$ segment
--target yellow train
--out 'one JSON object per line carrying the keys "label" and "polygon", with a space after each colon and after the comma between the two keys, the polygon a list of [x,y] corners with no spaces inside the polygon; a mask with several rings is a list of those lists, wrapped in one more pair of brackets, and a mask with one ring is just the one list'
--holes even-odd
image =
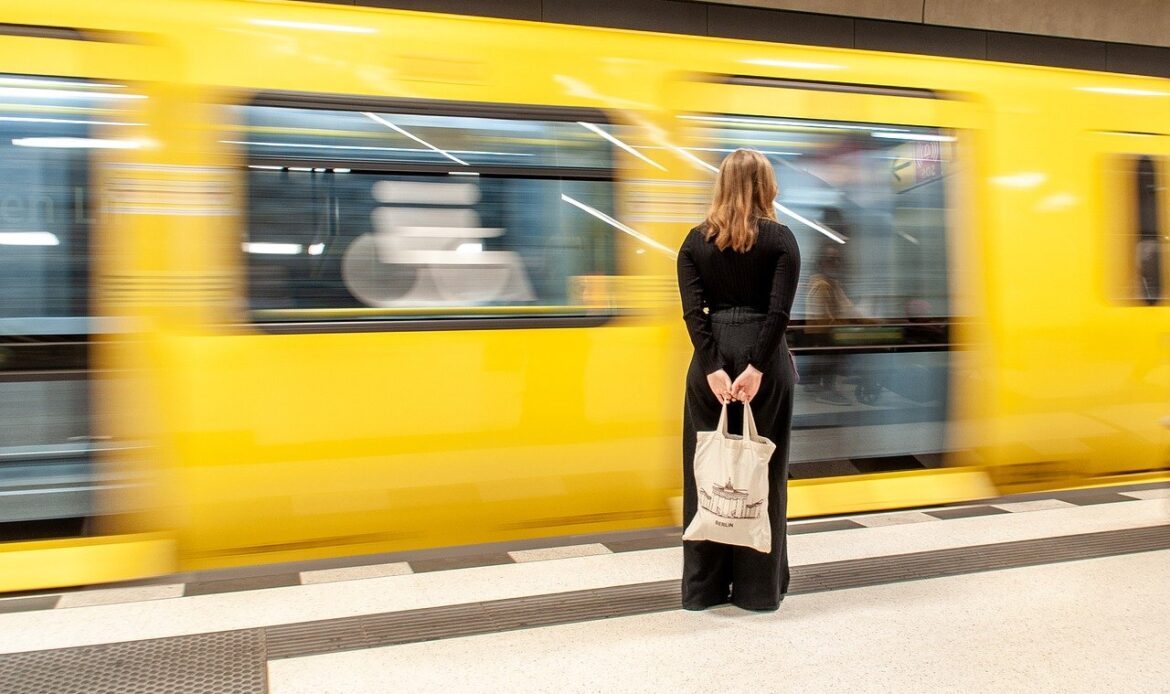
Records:
{"label": "yellow train", "polygon": [[970,61],[283,2],[111,0],[107,2],[8,0],[0,12],[0,523],[0,591],[122,580],[174,571],[671,526],[680,486],[681,385],[689,352],[674,288],[674,248],[704,212],[713,166],[734,147],[756,147],[775,163],[782,190],[775,209],[803,246],[805,283],[831,288],[833,309],[802,288],[790,337],[802,374],[793,441],[792,515],[807,516],[960,501],[1006,492],[1164,478],[1170,370],[1170,295],[1165,178],[1170,145],[1170,81]]}

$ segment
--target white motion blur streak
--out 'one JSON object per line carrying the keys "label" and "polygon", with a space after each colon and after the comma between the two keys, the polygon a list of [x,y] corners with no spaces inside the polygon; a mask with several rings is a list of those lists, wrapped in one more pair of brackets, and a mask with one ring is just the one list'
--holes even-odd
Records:
{"label": "white motion blur streak", "polygon": [[57,236],[51,232],[39,231],[29,231],[25,232],[0,232],[0,245],[21,246],[55,246],[59,245],[59,240]]}
{"label": "white motion blur streak", "polygon": [[43,148],[88,149],[134,149],[142,147],[143,143],[137,140],[125,140],[90,138],[64,137],[29,137],[10,140],[13,146]]}
{"label": "white motion blur streak", "polygon": [[[836,232],[797,213],[776,201],[773,201],[773,205],[777,211],[808,226],[839,244],[844,244],[847,240]],[[671,149],[685,158],[712,172],[718,172],[718,168],[683,149],[672,145]]]}
{"label": "white motion blur streak", "polygon": [[1107,94],[1114,95],[1139,96],[1149,96],[1153,97],[1166,96],[1170,96],[1170,92],[1118,87],[1077,87],[1079,91]]}
{"label": "white motion blur streak", "polygon": [[676,259],[678,254],[672,249],[643,234],[598,210],[575,199],[565,194],[561,194],[561,200],[580,209],[611,226],[637,239],[644,244],[660,251]]}
{"label": "white motion blur streak", "polygon": [[579,125],[591,131],[639,159],[653,166],[662,171],[666,171],[665,167],[652,160],[640,152],[630,145],[604,131],[604,130],[594,124],[586,122],[578,122]]}
{"label": "white motion blur streak", "polygon": [[469,167],[468,163],[416,136],[396,125],[371,112],[362,112],[366,117],[391,129],[419,143],[461,165]]}
{"label": "white motion blur streak", "polygon": [[718,168],[705,161],[683,148],[673,145],[669,145],[670,149],[699,167],[704,168],[712,172],[718,173]]}
{"label": "white motion blur streak", "polygon": [[295,29],[362,34],[369,34],[376,33],[376,29],[368,27],[329,24],[273,19],[252,18],[247,21],[252,25]]}
{"label": "white motion blur streak", "polygon": [[776,201],[773,201],[773,205],[776,210],[789,217],[801,222],[839,244],[845,244],[847,239],[836,232],[795,212]]}
{"label": "white motion blur streak", "polygon": [[253,254],[282,255],[296,255],[301,253],[303,249],[302,244],[286,243],[262,242],[243,242],[242,247],[245,252]]}
{"label": "white motion blur streak", "polygon": [[954,136],[900,132],[873,132],[872,136],[876,138],[915,141],[946,142],[953,142],[957,140]]}
{"label": "white motion blur streak", "polygon": [[99,91],[92,91],[20,87],[0,86],[0,97],[24,98],[61,99],[83,99],[105,100],[109,99],[124,100],[145,99],[146,95],[125,93],[114,93]]}
{"label": "white motion blur streak", "polygon": [[1048,180],[1046,174],[1039,172],[1019,172],[1021,173],[994,176],[989,179],[994,184],[1011,188],[1031,188],[1036,187]]}
{"label": "white motion blur streak", "polygon": [[746,59],[738,61],[741,63],[758,66],[816,70],[836,70],[845,69],[844,65],[798,61],[767,59]]}
{"label": "white motion blur streak", "polygon": [[81,125],[98,126],[141,126],[145,123],[108,121],[68,119],[50,118],[30,117],[0,116],[0,122],[44,123]]}

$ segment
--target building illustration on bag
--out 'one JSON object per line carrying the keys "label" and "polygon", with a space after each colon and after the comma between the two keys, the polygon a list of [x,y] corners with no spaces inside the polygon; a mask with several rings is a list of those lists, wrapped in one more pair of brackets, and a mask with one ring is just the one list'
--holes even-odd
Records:
{"label": "building illustration on bag", "polygon": [[761,499],[753,503],[748,503],[748,491],[744,489],[736,489],[730,479],[724,485],[712,484],[710,495],[706,489],[699,489],[700,504],[703,508],[720,517],[735,519],[752,519],[760,517],[761,507],[766,499]]}

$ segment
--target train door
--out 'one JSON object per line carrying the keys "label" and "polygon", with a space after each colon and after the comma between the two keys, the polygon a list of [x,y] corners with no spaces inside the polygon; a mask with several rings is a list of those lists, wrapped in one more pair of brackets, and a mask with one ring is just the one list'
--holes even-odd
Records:
{"label": "train door", "polygon": [[[95,376],[104,373],[102,353],[117,329],[97,300],[96,249],[109,242],[94,181],[102,164],[140,145],[147,129],[139,116],[147,94],[140,86],[151,62],[147,45],[123,43],[122,38],[69,28],[0,24],[0,591],[130,578],[158,572],[161,565],[140,552],[125,537],[109,542],[94,536],[94,516],[102,512],[103,493],[118,485],[106,464],[116,453],[106,422],[106,404],[95,393]],[[68,553],[68,561],[55,560],[57,550]]]}
{"label": "train door", "polygon": [[1152,473],[1165,467],[1168,459],[1162,422],[1170,412],[1170,395],[1165,388],[1170,367],[1170,249],[1170,200],[1166,189],[1170,175],[1170,135],[1100,130],[1091,134],[1089,140],[1095,161],[1092,183],[1100,201],[1092,221],[1095,296],[1094,327],[1088,330],[1088,356],[1101,367],[1084,375],[1096,394],[1085,405],[1085,413],[1092,418],[1094,436],[1084,438],[1090,452],[1087,473],[1096,477],[1121,474]]}
{"label": "train door", "polygon": [[[971,143],[980,116],[973,106],[927,90],[843,84],[767,76],[707,75],[700,79],[682,79],[674,85],[672,101],[679,152],[692,161],[696,179],[709,185],[721,159],[739,146],[760,150],[773,162],[780,190],[774,205],[775,217],[794,231],[802,252],[802,272],[788,337],[799,372],[791,449],[792,477],[796,480],[847,482],[857,474],[939,469],[952,449],[953,404],[961,399],[952,378],[955,344],[964,338],[961,318],[972,314],[970,277],[956,258],[970,259],[969,172],[974,166]],[[793,515],[847,511],[889,496],[853,485],[858,494],[821,495],[807,504],[795,493]],[[924,502],[975,495],[987,490],[979,475],[959,479],[937,470],[940,481]]]}

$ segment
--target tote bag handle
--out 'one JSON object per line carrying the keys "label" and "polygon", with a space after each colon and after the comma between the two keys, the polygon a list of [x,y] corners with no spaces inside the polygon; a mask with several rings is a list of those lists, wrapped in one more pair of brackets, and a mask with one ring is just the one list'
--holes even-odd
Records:
{"label": "tote bag handle", "polygon": [[[743,424],[743,428],[742,437],[744,441],[755,441],[760,438],[749,403],[744,403]],[[730,438],[728,427],[728,405],[723,403],[716,430],[720,437],[726,439]]]}
{"label": "tote bag handle", "polygon": [[721,438],[725,439],[729,439],[729,433],[727,429],[728,423],[728,408],[725,402],[722,406],[720,417],[717,424],[716,431]]}
{"label": "tote bag handle", "polygon": [[756,426],[750,405],[750,403],[744,403],[743,426],[743,439],[746,441],[755,441],[760,438]]}

